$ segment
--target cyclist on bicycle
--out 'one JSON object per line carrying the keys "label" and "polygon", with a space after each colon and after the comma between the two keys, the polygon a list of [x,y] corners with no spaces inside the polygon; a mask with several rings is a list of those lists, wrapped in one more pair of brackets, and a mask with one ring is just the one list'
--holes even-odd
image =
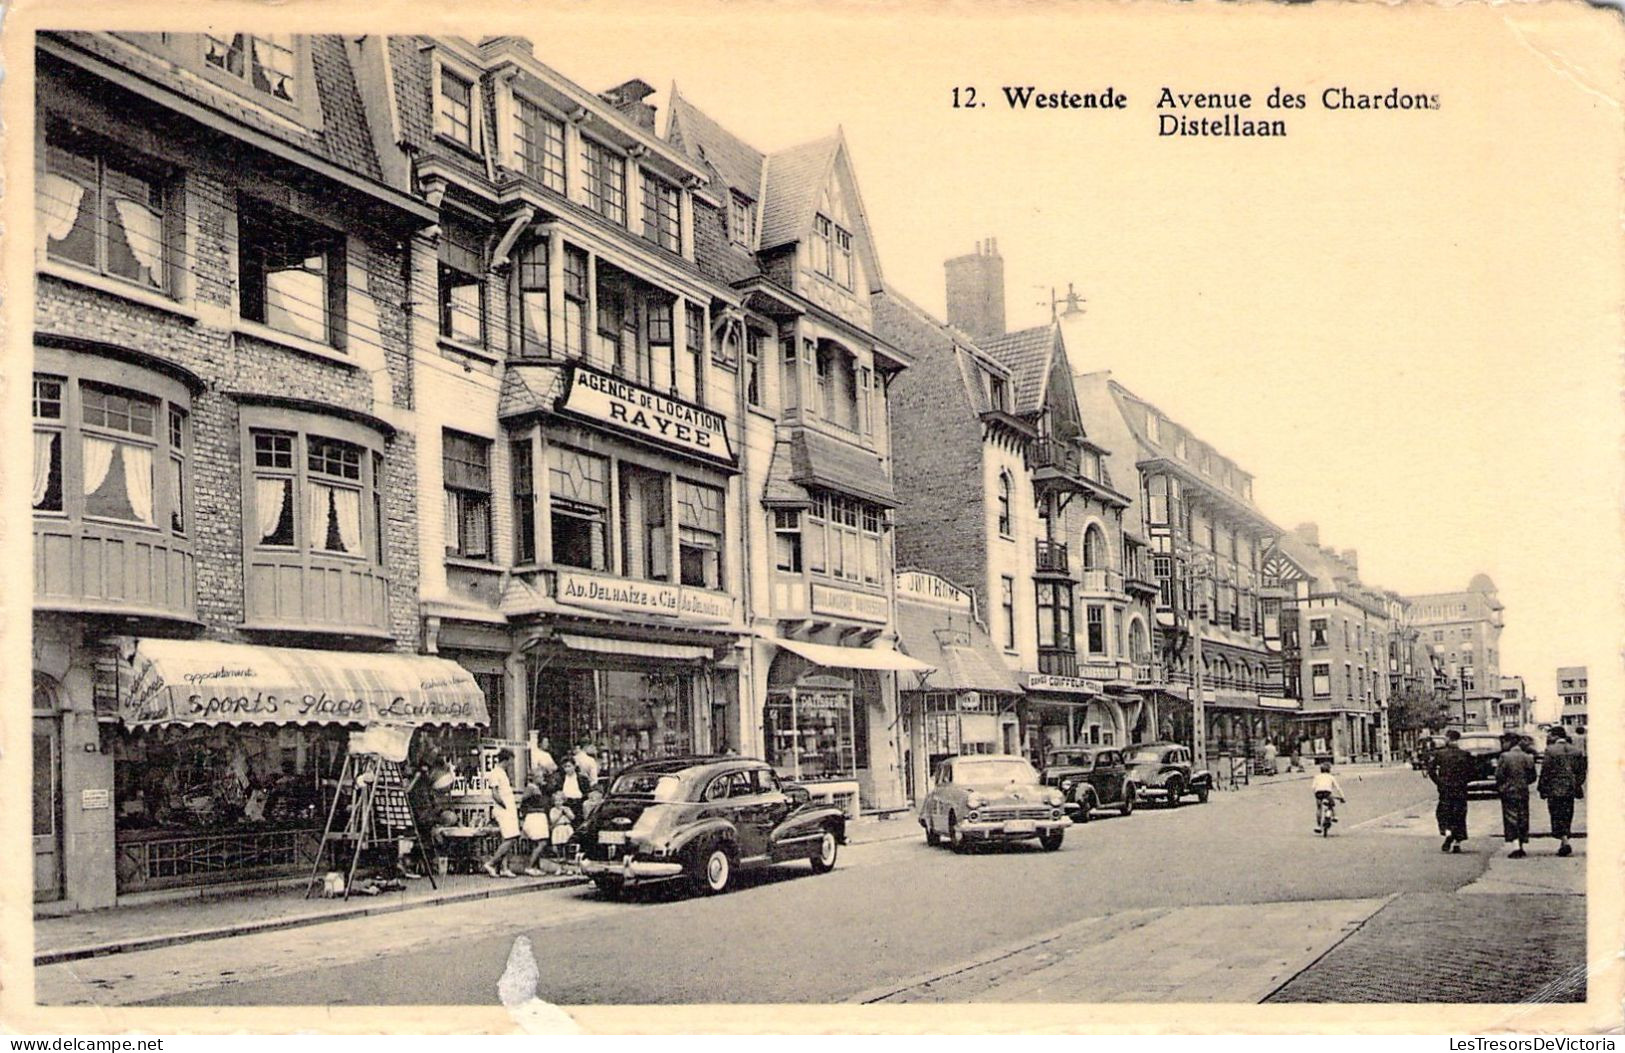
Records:
{"label": "cyclist on bicycle", "polygon": [[1316,803],[1316,822],[1315,833],[1322,833],[1322,809],[1326,814],[1326,822],[1331,823],[1336,822],[1334,799],[1346,803],[1346,799],[1336,778],[1331,773],[1331,763],[1323,761],[1319,765],[1319,772],[1313,777],[1311,787]]}

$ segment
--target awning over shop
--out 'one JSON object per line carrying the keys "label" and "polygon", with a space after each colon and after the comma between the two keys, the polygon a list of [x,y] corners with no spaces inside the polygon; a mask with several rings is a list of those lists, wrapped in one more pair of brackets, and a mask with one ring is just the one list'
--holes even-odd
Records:
{"label": "awning over shop", "polygon": [[486,701],[472,674],[453,661],[421,655],[284,648],[207,641],[127,638],[119,642],[118,701],[120,716],[125,726],[265,724],[363,724],[484,726],[489,723]]}
{"label": "awning over shop", "polygon": [[900,598],[896,605],[896,619],[899,638],[903,648],[910,656],[935,667],[923,686],[926,691],[975,691],[1019,695],[1023,691],[1014,675],[1005,665],[985,632],[967,615],[945,609],[939,605],[909,602]]}
{"label": "awning over shop", "polygon": [[775,635],[764,635],[764,639],[817,665],[828,668],[843,668],[905,672],[930,672],[933,667],[887,647],[851,647],[808,642],[783,638]]}
{"label": "awning over shop", "polygon": [[639,640],[631,640],[562,633],[557,638],[570,649],[595,653],[672,660],[714,659],[714,650],[709,647]]}

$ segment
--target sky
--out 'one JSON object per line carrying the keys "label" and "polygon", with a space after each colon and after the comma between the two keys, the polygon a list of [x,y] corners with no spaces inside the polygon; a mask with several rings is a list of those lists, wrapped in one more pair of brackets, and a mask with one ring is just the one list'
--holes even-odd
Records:
{"label": "sky", "polygon": [[[1556,665],[1589,664],[1594,695],[1614,692],[1619,638],[1620,344],[1619,125],[1618,42],[1581,8],[1275,7],[1002,6],[951,5],[930,9],[870,8],[774,15],[759,7],[693,8],[618,22],[600,9],[530,19],[539,59],[596,91],[637,76],[656,86],[661,123],[671,86],[754,146],[769,151],[844,130],[887,283],[939,315],[944,309],[942,261],[994,236],[1006,264],[1009,326],[1037,325],[1049,317],[1050,290],[1075,285],[1087,307],[1066,332],[1075,368],[1105,370],[1254,474],[1257,504],[1283,528],[1313,520],[1327,546],[1357,549],[1364,580],[1405,594],[1462,589],[1476,572],[1491,575],[1507,608],[1501,668],[1523,675],[1549,717]],[[1284,118],[1289,134],[1277,139],[1159,137],[1157,101],[1164,86],[1176,92],[1251,92],[1254,119]],[[1003,85],[1127,94],[1127,110],[1013,111],[1002,102]],[[1437,94],[1437,111],[1326,111],[1320,92],[1340,85],[1356,92]],[[1272,112],[1265,101],[1274,87],[1305,95],[1306,108]],[[975,86],[986,108],[953,109],[953,87]]]}

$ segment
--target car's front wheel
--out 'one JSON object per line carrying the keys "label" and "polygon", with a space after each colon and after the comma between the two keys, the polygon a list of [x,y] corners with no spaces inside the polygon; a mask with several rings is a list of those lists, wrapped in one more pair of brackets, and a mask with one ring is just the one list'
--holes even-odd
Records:
{"label": "car's front wheel", "polygon": [[609,899],[621,899],[627,889],[622,879],[600,876],[593,878],[594,885],[602,897]]}
{"label": "car's front wheel", "polygon": [[729,888],[732,882],[734,865],[731,853],[723,845],[712,845],[697,855],[697,863],[690,876],[692,884],[702,893],[712,895],[721,894]]}
{"label": "car's front wheel", "polygon": [[926,844],[931,847],[937,847],[941,842],[941,837],[936,831],[931,823],[928,819],[921,822],[925,832]]}
{"label": "car's front wheel", "polygon": [[1135,805],[1135,794],[1131,788],[1124,791],[1124,796],[1121,806],[1121,815],[1128,816],[1133,813]]}
{"label": "car's front wheel", "polygon": [[1042,849],[1047,852],[1053,852],[1059,850],[1062,846],[1064,838],[1064,830],[1058,830],[1053,832],[1041,835],[1040,842]]}
{"label": "car's front wheel", "polygon": [[957,853],[963,853],[967,851],[969,846],[964,834],[960,828],[956,816],[950,812],[948,823],[947,837],[950,849]]}
{"label": "car's front wheel", "polygon": [[833,830],[826,828],[822,833],[817,844],[817,851],[811,859],[813,873],[826,873],[834,868],[838,853],[838,840]]}
{"label": "car's front wheel", "polygon": [[1165,805],[1170,808],[1179,807],[1182,802],[1181,798],[1185,790],[1180,779],[1176,777],[1170,780],[1166,785],[1167,796]]}
{"label": "car's front wheel", "polygon": [[1210,788],[1206,786],[1202,786],[1195,791],[1199,803],[1203,804],[1207,803],[1209,798]]}

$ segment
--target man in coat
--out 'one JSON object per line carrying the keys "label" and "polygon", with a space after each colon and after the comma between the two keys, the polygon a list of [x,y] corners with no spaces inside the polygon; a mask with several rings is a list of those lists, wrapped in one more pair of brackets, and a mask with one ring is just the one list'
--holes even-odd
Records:
{"label": "man in coat", "polygon": [[1445,837],[1440,851],[1460,853],[1460,844],[1468,839],[1467,824],[1468,799],[1467,788],[1474,774],[1476,763],[1472,757],[1459,747],[1460,731],[1451,729],[1446,732],[1446,744],[1433,753],[1430,774],[1438,790],[1436,816],[1440,831]]}
{"label": "man in coat", "polygon": [[1537,786],[1540,796],[1546,800],[1550,818],[1552,835],[1560,839],[1559,856],[1571,856],[1570,838],[1575,798],[1582,797],[1587,767],[1587,757],[1570,743],[1566,731],[1560,727],[1553,727],[1548,733],[1548,742]]}
{"label": "man in coat", "polygon": [[1502,735],[1502,751],[1497,760],[1496,773],[1497,789],[1502,809],[1504,841],[1516,846],[1509,854],[1509,858],[1517,859],[1526,857],[1525,846],[1529,836],[1529,787],[1536,777],[1535,756],[1530,752],[1525,750],[1517,734]]}

